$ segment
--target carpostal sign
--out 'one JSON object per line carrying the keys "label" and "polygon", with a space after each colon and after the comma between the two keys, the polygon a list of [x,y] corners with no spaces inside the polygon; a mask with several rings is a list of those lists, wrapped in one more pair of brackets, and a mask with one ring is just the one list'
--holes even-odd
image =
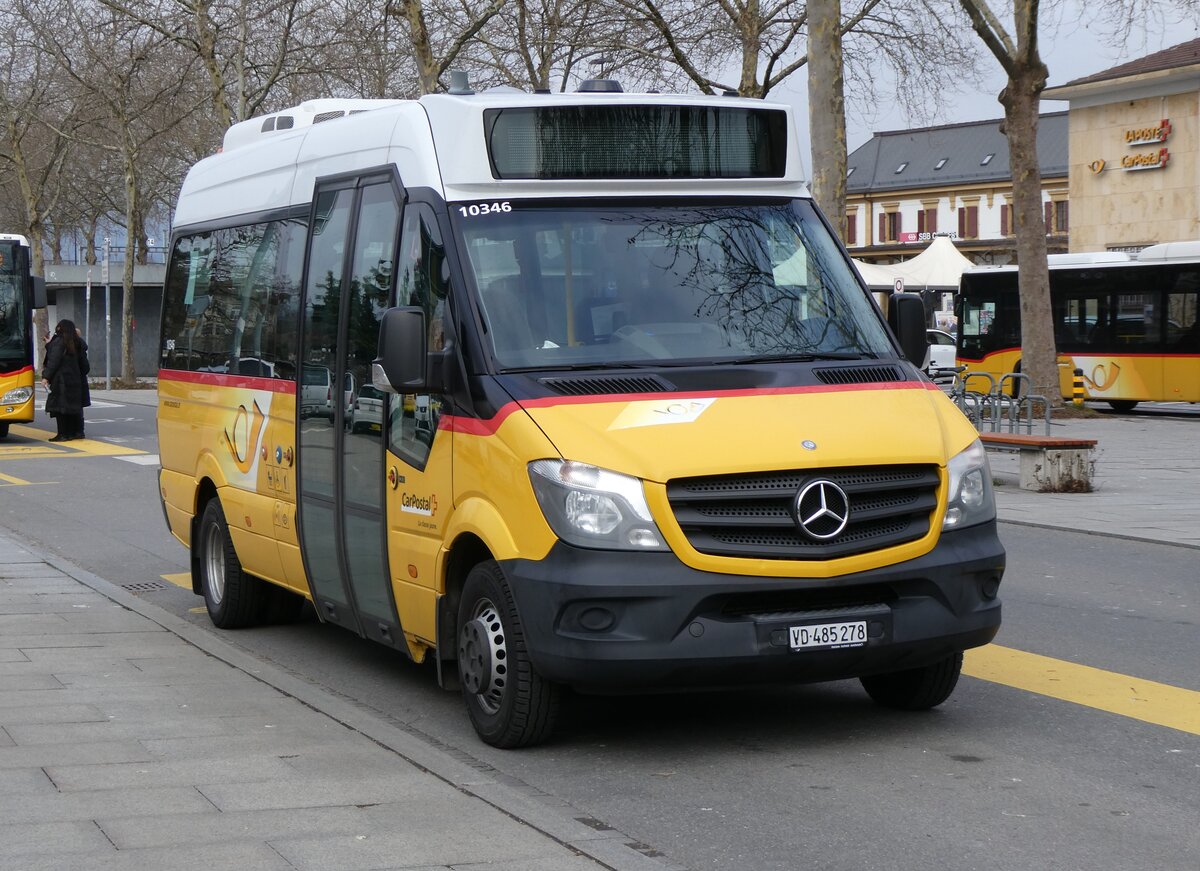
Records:
{"label": "carpostal sign", "polygon": [[[1160,145],[1166,142],[1173,130],[1169,119],[1163,119],[1156,125],[1147,127],[1126,129],[1124,138],[1126,145],[1132,146],[1151,145]],[[1165,146],[1153,151],[1128,154],[1122,157],[1120,164],[1123,171],[1139,171],[1165,168],[1169,160],[1169,150]]]}
{"label": "carpostal sign", "polygon": [[[1158,124],[1145,127],[1128,128],[1124,132],[1124,145],[1129,146],[1164,145],[1155,150],[1134,152],[1122,156],[1116,165],[1123,171],[1136,171],[1162,169],[1166,167],[1170,157],[1169,150],[1164,144],[1174,130],[1169,119],[1162,119]],[[1105,171],[1107,165],[1105,159],[1097,159],[1086,165],[1095,175]]]}

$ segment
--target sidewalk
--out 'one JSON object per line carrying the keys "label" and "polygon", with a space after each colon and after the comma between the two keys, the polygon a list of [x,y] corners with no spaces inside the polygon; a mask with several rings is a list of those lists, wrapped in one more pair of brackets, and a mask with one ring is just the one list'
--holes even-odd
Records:
{"label": "sidewalk", "polygon": [[1051,434],[1097,439],[1093,493],[1052,494],[1021,490],[1017,485],[1019,458],[1014,452],[988,451],[996,487],[998,514],[1001,521],[1196,547],[1200,547],[1200,416],[1190,419],[1145,415],[1139,416],[1055,420]]}
{"label": "sidewalk", "polygon": [[265,869],[416,869],[485,868],[495,871],[664,871],[676,867],[643,853],[622,833],[589,825],[552,797],[505,782],[369,713],[266,663],[86,572],[34,551],[0,531],[0,870],[37,871],[48,869],[211,871]]}

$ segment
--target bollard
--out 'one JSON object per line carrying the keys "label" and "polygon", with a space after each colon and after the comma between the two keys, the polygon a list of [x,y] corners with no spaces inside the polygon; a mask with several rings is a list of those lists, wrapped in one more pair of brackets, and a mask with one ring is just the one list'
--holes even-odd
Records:
{"label": "bollard", "polygon": [[1073,404],[1077,406],[1082,406],[1084,401],[1083,370],[1080,367],[1073,370]]}

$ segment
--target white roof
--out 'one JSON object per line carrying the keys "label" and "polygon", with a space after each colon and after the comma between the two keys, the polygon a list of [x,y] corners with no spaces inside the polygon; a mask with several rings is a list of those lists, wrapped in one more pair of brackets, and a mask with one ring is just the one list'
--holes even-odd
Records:
{"label": "white roof", "polygon": [[292,129],[262,131],[265,118],[253,119],[229,129],[226,150],[198,162],[189,172],[180,191],[174,226],[187,226],[234,216],[274,211],[311,202],[316,179],[394,165],[405,187],[430,187],[448,202],[497,198],[667,195],[672,196],[807,196],[791,107],[754,100],[753,107],[781,110],[788,115],[787,169],[783,178],[680,179],[517,179],[495,180],[486,147],[483,117],[485,109],[607,103],[724,106],[746,108],[747,99],[686,95],[595,93],[547,95],[507,91],[469,95],[429,94],[416,101],[350,101],[358,113],[304,126],[299,119],[336,111],[335,101],[312,101],[274,115],[296,118]]}
{"label": "white roof", "polygon": [[903,278],[905,290],[915,290],[927,288],[958,288],[962,272],[973,265],[969,259],[960,253],[948,237],[937,235],[928,247],[909,260],[892,264],[872,264],[853,259],[853,263],[868,286],[892,289],[896,278]]}

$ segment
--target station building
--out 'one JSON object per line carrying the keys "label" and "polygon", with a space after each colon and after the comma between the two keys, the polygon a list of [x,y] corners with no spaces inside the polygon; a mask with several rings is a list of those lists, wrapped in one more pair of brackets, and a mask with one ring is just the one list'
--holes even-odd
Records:
{"label": "station building", "polygon": [[[1043,100],[1066,101],[1067,110],[1040,115],[1038,137],[1048,253],[1115,251],[1135,252],[1151,244],[1200,238],[1200,38],[1044,91]],[[874,263],[897,262],[919,253],[938,235],[948,235],[960,251],[976,263],[1003,264],[1016,261],[1011,204],[1012,187],[1007,142],[997,120],[878,133],[848,157],[846,244],[855,258]]]}

